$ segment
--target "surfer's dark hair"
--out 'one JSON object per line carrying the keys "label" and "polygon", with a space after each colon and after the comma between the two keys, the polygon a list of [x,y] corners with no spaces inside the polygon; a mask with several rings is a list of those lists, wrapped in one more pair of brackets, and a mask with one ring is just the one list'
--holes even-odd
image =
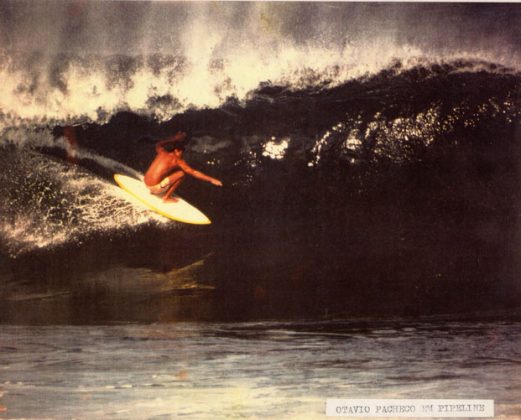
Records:
{"label": "surfer's dark hair", "polygon": [[182,144],[175,144],[172,149],[172,151],[178,150],[185,151],[185,146]]}

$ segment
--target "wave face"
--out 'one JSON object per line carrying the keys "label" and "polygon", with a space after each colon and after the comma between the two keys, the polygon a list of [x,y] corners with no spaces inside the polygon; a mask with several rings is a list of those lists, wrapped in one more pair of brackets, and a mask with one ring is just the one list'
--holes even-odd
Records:
{"label": "wave face", "polygon": [[[65,299],[71,311],[93,309],[108,319],[124,312],[126,320],[133,319],[132,311],[118,309],[132,275],[143,288],[133,296],[144,310],[135,319],[149,319],[150,305],[183,308],[164,317],[227,319],[321,315],[325,313],[426,313],[512,306],[521,295],[518,279],[519,247],[520,72],[514,25],[520,9],[513,5],[230,4],[99,3],[100,11],[88,3],[51,3],[50,12],[30,3],[8,2],[1,6],[10,16],[8,29],[32,24],[36,32],[53,19],[55,29],[31,45],[22,32],[6,30],[1,34],[5,52],[0,70],[7,81],[0,96],[1,151],[0,202],[1,259],[7,263],[3,293],[12,308],[26,301],[18,286],[29,281],[28,296],[44,296],[47,301]],[[169,222],[124,199],[112,180],[114,171],[140,176],[154,156],[153,141],[180,130],[190,132],[186,158],[196,168],[223,180],[223,190],[188,180],[179,192],[213,219],[212,227],[204,231]],[[141,281],[151,270],[174,282],[179,272],[184,272],[182,294],[163,293]],[[197,305],[185,300],[188,289],[197,296]],[[72,254],[77,267],[68,266]]]}

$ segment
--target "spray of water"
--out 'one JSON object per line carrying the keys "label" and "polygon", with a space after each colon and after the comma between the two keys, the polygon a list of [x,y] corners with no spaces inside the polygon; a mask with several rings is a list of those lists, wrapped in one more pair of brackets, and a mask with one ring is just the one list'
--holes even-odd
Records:
{"label": "spray of water", "polygon": [[260,3],[243,4],[203,3],[190,4],[176,3],[103,2],[87,3],[51,2],[44,5],[21,2],[6,2],[1,20],[5,23],[0,45],[0,129],[31,121],[46,124],[83,122],[87,121],[104,122],[116,111],[129,110],[164,120],[189,108],[217,107],[231,97],[243,100],[262,83],[280,84],[295,89],[312,86],[337,85],[351,79],[374,74],[398,62],[403,70],[422,63],[444,62],[456,59],[491,62],[516,69],[520,62],[514,35],[519,9],[505,6],[423,5],[311,4],[303,5]]}
{"label": "spray of water", "polygon": [[[130,202],[124,192],[108,181],[98,178],[80,167],[41,154],[28,147],[3,147],[3,159],[10,161],[8,169],[0,175],[0,193],[4,199],[0,205],[0,236],[9,253],[14,256],[33,249],[56,246],[68,242],[81,242],[93,234],[120,231],[133,229],[145,223],[165,223],[164,219],[147,210],[135,202]],[[85,156],[89,156],[100,164],[112,165],[111,161],[88,152],[80,153]],[[121,169],[123,165],[115,164]]]}

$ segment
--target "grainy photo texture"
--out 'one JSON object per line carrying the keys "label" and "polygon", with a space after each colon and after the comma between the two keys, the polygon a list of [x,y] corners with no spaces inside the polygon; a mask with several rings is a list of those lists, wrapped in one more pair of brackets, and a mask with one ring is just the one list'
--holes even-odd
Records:
{"label": "grainy photo texture", "polygon": [[325,419],[326,399],[494,399],[496,418],[514,420],[521,417],[521,188],[521,4],[512,3],[224,2],[1,0],[0,15],[0,418],[62,418]]}

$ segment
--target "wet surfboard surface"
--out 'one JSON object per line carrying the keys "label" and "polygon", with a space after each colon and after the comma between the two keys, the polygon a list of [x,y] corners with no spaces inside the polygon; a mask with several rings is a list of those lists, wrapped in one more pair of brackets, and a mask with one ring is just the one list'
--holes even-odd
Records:
{"label": "wet surfboard surface", "polygon": [[115,174],[114,178],[119,187],[131,195],[153,211],[163,216],[179,222],[203,225],[211,223],[210,219],[203,213],[195,207],[175,194],[174,197],[179,201],[165,203],[160,196],[152,194],[146,186],[144,182],[135,178],[120,174]]}

